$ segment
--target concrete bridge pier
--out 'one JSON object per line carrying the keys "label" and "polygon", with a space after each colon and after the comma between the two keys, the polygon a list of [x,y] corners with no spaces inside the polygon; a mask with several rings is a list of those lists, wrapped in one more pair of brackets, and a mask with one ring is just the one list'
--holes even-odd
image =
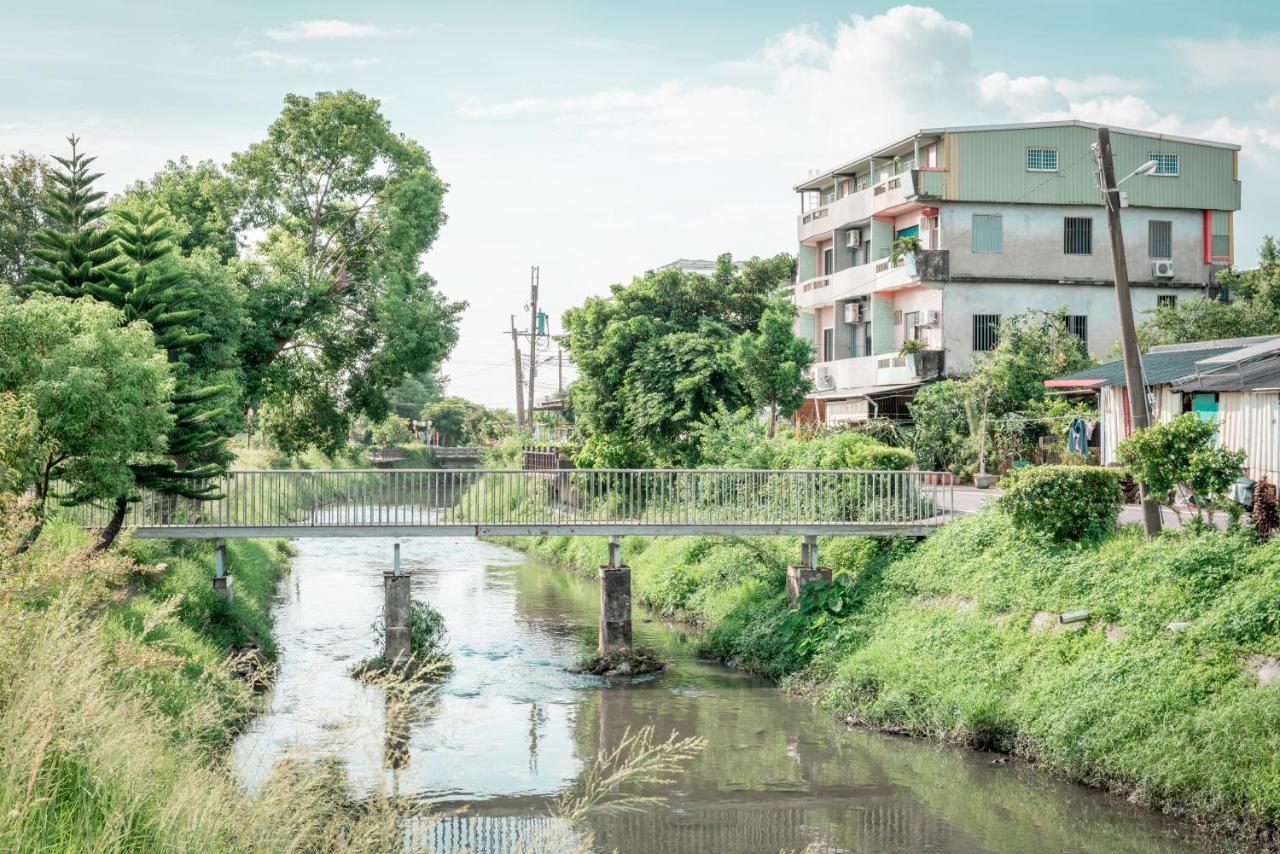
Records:
{"label": "concrete bridge pier", "polygon": [[411,655],[410,637],[411,633],[411,574],[401,571],[400,543],[396,542],[393,548],[393,569],[384,573],[384,657],[392,666],[404,663]]}
{"label": "concrete bridge pier", "polygon": [[608,550],[608,564],[599,566],[600,594],[601,600],[599,620],[599,652],[603,654],[618,649],[632,647],[631,588],[631,569],[621,563],[619,536],[610,536]]}
{"label": "concrete bridge pier", "polygon": [[793,603],[797,600],[803,587],[820,580],[830,581],[832,577],[832,569],[819,566],[817,535],[803,535],[801,545],[801,555],[800,564],[788,566],[786,591],[788,600]]}
{"label": "concrete bridge pier", "polygon": [[230,600],[232,596],[232,578],[228,571],[227,553],[224,540],[220,538],[215,540],[214,556],[215,560],[215,575],[213,579],[213,588],[215,595],[224,600]]}

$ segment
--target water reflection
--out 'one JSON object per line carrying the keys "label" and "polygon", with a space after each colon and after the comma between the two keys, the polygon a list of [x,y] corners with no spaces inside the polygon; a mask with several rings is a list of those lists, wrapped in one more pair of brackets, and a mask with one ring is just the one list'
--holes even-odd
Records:
{"label": "water reflection", "polygon": [[378,650],[370,625],[381,608],[381,573],[391,558],[390,540],[301,540],[293,577],[275,604],[281,670],[270,708],[236,744],[236,765],[246,785],[253,786],[273,763],[291,752],[344,758],[356,793],[382,786],[432,804],[447,818],[414,827],[415,841],[434,851],[507,852],[537,835],[535,850],[555,849],[552,839],[573,840],[576,832],[546,818],[548,800],[572,783],[584,764],[628,730],[651,724],[660,740],[672,732],[706,737],[708,746],[672,791],[666,808],[641,814],[597,817],[589,823],[597,851],[732,851],[1040,851],[1175,852],[1204,848],[1182,828],[1090,790],[1058,783],[1017,765],[991,765],[990,757],[838,727],[823,713],[759,680],[690,658],[687,634],[660,621],[635,623],[636,641],[656,647],[678,663],[661,677],[631,685],[611,685],[595,677],[567,674],[563,668],[593,646],[598,595],[593,584],[553,568],[529,563],[511,550],[471,540],[414,540],[402,544],[404,566],[414,572],[413,591],[445,614],[456,666],[435,690],[406,700],[360,684],[345,675],[350,665]]}

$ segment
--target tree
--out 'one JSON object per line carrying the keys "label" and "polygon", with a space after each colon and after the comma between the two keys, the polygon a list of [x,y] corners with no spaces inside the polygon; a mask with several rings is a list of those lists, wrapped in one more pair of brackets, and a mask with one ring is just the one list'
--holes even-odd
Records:
{"label": "tree", "polygon": [[35,233],[45,225],[45,216],[40,209],[41,196],[47,173],[47,165],[43,159],[23,152],[10,157],[0,156],[0,285],[18,286],[26,284],[28,277],[27,269],[34,261],[32,254]]}
{"label": "tree", "polygon": [[427,405],[420,412],[419,419],[430,423],[430,431],[439,433],[441,444],[448,446],[459,446],[465,444],[464,435],[464,425],[467,415],[467,409],[476,406],[462,397],[449,396]]}
{"label": "tree", "polygon": [[246,190],[243,225],[267,232],[247,276],[244,357],[247,403],[261,408],[278,447],[287,454],[312,444],[331,451],[341,445],[353,420],[362,415],[377,422],[390,411],[390,394],[407,375],[436,370],[456,340],[456,321],[464,305],[443,300],[432,278],[419,270],[420,257],[431,247],[445,219],[441,202],[446,189],[421,145],[393,132],[375,100],[350,91],[287,96],[281,116],[269,127],[266,139],[233,156],[228,172]]}
{"label": "tree", "polygon": [[90,173],[89,168],[96,159],[79,153],[77,136],[67,138],[71,148],[71,158],[54,157],[61,168],[50,170],[47,174],[39,209],[48,224],[35,232],[30,253],[37,261],[29,269],[29,282],[22,290],[29,293],[35,290],[74,299],[86,294],[86,285],[105,282],[104,271],[116,264],[118,256],[114,234],[100,222],[107,209],[100,203],[106,194],[92,188],[100,173]]}
{"label": "tree", "polygon": [[1158,306],[1138,328],[1140,344],[1144,347],[1220,339],[1280,334],[1280,247],[1273,236],[1266,235],[1259,249],[1257,268],[1247,271],[1223,270],[1218,273],[1217,281],[1223,295],[1232,301],[1191,298],[1178,300],[1173,306]]}
{"label": "tree", "polygon": [[193,164],[185,157],[168,161],[163,169],[147,181],[136,182],[125,192],[126,201],[151,203],[166,212],[174,224],[173,242],[184,256],[202,248],[213,249],[224,263],[237,257],[239,245],[239,219],[246,195],[244,185],[228,175],[220,165],[208,160]]}
{"label": "tree", "polygon": [[1217,423],[1190,411],[1168,422],[1160,423],[1136,431],[1117,446],[1117,456],[1135,479],[1147,486],[1149,495],[1176,511],[1176,488],[1183,487],[1194,499],[1197,518],[1201,520],[1206,510],[1212,520],[1213,510],[1226,502],[1228,490],[1240,475],[1245,459],[1244,451],[1231,451],[1217,445]]}
{"label": "tree", "polygon": [[767,435],[771,438],[775,435],[779,412],[789,418],[803,405],[805,394],[813,387],[806,370],[813,364],[813,348],[808,342],[794,335],[793,328],[797,310],[791,299],[783,292],[773,297],[762,315],[756,332],[744,334],[737,339],[735,354],[753,401],[758,408],[768,407],[770,415]]}
{"label": "tree", "polygon": [[389,397],[392,407],[397,414],[407,418],[416,418],[427,404],[441,399],[447,380],[438,370],[406,376],[402,382],[390,393]]}
{"label": "tree", "polygon": [[[21,304],[0,296],[0,394],[9,393],[34,418],[33,451],[17,455],[30,463],[19,479],[32,490],[41,522],[54,484],[62,483],[59,499],[70,504],[93,502],[129,493],[135,486],[131,463],[160,457],[166,452],[165,438],[174,423],[169,408],[174,385],[165,353],[157,348],[150,328],[143,322],[126,323],[117,309],[90,299],[70,300],[37,293]],[[27,540],[28,544],[40,533],[39,521]]]}
{"label": "tree", "polygon": [[603,464],[688,463],[697,457],[693,427],[723,408],[732,411],[753,402],[740,365],[733,357],[735,339],[745,333],[755,333],[774,293],[790,278],[791,258],[786,254],[767,259],[752,259],[737,269],[728,255],[720,256],[714,276],[670,270],[652,271],[626,285],[614,284],[610,298],[593,298],[564,314],[570,353],[581,373],[572,390],[572,405],[578,427],[587,437],[582,458]]}
{"label": "tree", "polygon": [[[198,499],[215,497],[216,488],[208,479],[224,471],[230,456],[225,446],[230,434],[220,429],[220,421],[229,411],[230,385],[204,383],[207,366],[190,359],[211,335],[194,327],[202,312],[196,306],[196,293],[180,264],[174,263],[173,230],[164,213],[150,202],[142,201],[130,206],[119,206],[113,213],[120,263],[104,269],[105,283],[87,283],[85,289],[90,296],[119,308],[124,322],[146,321],[154,333],[156,344],[166,351],[176,379],[173,424],[167,435],[168,459],[153,459],[131,463],[136,486],[175,496]],[[133,494],[116,495],[114,512],[99,542],[99,548],[108,547],[118,533]]]}
{"label": "tree", "polygon": [[916,435],[914,444],[920,465],[959,472],[972,467],[990,444],[990,429],[997,424],[1006,431],[1013,416],[1021,419],[1024,446],[1050,431],[1049,423],[1041,417],[1067,413],[1046,411],[1044,380],[1093,365],[1081,340],[1066,328],[1065,311],[1041,312],[1032,310],[1002,321],[998,347],[979,358],[973,373],[967,378],[936,383],[921,389],[909,407]]}

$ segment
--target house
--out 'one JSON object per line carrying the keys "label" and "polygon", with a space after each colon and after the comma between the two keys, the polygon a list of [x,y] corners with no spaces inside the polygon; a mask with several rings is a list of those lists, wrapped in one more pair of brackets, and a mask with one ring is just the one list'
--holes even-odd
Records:
{"label": "house", "polygon": [[[1001,318],[1030,309],[1067,309],[1069,326],[1097,357],[1109,352],[1119,335],[1108,233],[1092,148],[1098,126],[1080,120],[1041,123],[923,129],[794,186],[800,197],[797,274],[792,296],[799,311],[796,332],[813,343],[815,388],[801,416],[827,423],[906,413],[905,405],[924,381],[968,372],[978,354],[996,347]],[[1239,209],[1238,146],[1139,131],[1112,130],[1117,176],[1125,176],[1147,161],[1157,161],[1154,172],[1124,182],[1127,204],[1121,215],[1136,312],[1206,294],[1216,270],[1233,262],[1232,216]],[[896,240],[916,237],[919,249],[891,259]]]}
{"label": "house", "polygon": [[[1280,335],[1238,339],[1227,339],[1154,347],[1142,356],[1143,372],[1152,404],[1152,421],[1167,422],[1185,412],[1196,412],[1219,423],[1219,441],[1227,448],[1246,451],[1246,471],[1254,480],[1264,475],[1273,483],[1280,482]],[[1047,387],[1060,393],[1097,393],[1101,433],[1101,462],[1105,465],[1116,462],[1116,444],[1132,432],[1123,362],[1116,361],[1044,382]]]}

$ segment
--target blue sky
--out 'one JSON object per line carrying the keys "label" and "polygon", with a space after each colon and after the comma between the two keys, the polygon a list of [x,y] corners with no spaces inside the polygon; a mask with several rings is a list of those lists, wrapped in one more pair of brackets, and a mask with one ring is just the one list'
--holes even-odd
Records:
{"label": "blue sky", "polygon": [[794,249],[795,181],[921,126],[1069,116],[1241,143],[1245,206],[1237,222],[1237,255],[1247,263],[1263,233],[1280,231],[1280,29],[1272,3],[1161,4],[1077,2],[1068,10],[1022,1],[901,6],[846,2],[452,3],[146,2],[33,4],[7,10],[0,36],[0,150],[58,153],[72,130],[99,156],[106,189],[118,189],[179,155],[223,159],[260,137],[287,93],[351,87],[380,98],[394,127],[426,145],[452,189],[446,202],[451,219],[425,264],[448,295],[471,301],[450,373],[453,391],[493,404],[511,405],[510,344],[499,334],[527,300],[528,266],[541,265],[544,302],[553,315],[631,275],[677,257],[766,254]]}

